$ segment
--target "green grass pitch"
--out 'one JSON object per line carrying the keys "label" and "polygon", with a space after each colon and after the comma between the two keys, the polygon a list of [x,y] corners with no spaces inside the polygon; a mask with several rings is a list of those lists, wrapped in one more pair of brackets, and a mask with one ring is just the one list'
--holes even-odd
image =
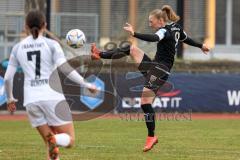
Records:
{"label": "green grass pitch", "polygon": [[[70,149],[60,149],[61,155],[61,160],[240,160],[240,124],[239,120],[203,120],[181,121],[163,121],[157,122],[157,128],[156,132],[159,137],[159,143],[150,152],[144,153],[142,151],[146,136],[146,130],[144,122],[128,121],[117,119],[96,119],[83,122],[75,122],[76,143],[74,148]],[[0,160],[45,160],[45,145],[35,129],[31,128],[29,122],[25,121],[0,121]]]}

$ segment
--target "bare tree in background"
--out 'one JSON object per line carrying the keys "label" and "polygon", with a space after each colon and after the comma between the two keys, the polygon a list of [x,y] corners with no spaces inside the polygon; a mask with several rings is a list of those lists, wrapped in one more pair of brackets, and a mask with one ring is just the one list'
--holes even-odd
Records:
{"label": "bare tree in background", "polygon": [[46,5],[47,7],[46,2],[46,0],[25,0],[25,14],[27,14],[30,10],[35,9],[40,10],[45,13],[46,13]]}

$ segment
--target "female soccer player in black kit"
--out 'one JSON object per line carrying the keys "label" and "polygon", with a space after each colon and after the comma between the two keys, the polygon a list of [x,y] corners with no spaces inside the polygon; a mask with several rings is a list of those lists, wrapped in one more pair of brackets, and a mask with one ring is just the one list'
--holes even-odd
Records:
{"label": "female soccer player in black kit", "polygon": [[155,125],[155,115],[154,111],[152,107],[152,103],[158,91],[163,85],[168,78],[169,74],[174,62],[175,52],[179,41],[183,42],[189,45],[200,48],[204,53],[208,53],[209,49],[205,44],[201,44],[196,42],[187,36],[180,25],[175,23],[180,19],[173,10],[170,6],[166,5],[160,9],[156,9],[151,12],[149,16],[149,26],[156,30],[156,34],[143,34],[135,32],[133,28],[130,24],[126,23],[124,29],[128,32],[134,37],[145,41],[152,42],[157,42],[157,51],[154,59],[152,60],[140,49],[133,45],[124,47],[124,48],[121,47],[114,50],[104,51],[100,51],[97,49],[95,44],[93,44],[91,49],[92,53],[92,59],[113,59],[120,58],[126,55],[130,55],[138,65],[138,69],[142,72],[146,79],[143,90],[141,98],[141,107],[145,115],[145,120],[148,131],[148,136],[143,151],[145,152],[149,150],[158,142],[158,138],[154,135]]}

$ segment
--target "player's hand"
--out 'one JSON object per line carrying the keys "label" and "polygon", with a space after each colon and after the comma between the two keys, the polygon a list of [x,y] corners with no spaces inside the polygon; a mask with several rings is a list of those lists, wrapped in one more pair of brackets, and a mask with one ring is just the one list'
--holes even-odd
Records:
{"label": "player's hand", "polygon": [[19,100],[16,99],[12,99],[8,101],[7,104],[7,108],[10,113],[11,111],[11,113],[16,111],[16,102]]}
{"label": "player's hand", "polygon": [[92,94],[96,94],[98,91],[97,87],[95,85],[91,84],[88,88],[88,89]]}
{"label": "player's hand", "polygon": [[210,50],[210,48],[205,44],[204,43],[201,49],[202,50],[204,54],[208,54]]}
{"label": "player's hand", "polygon": [[132,25],[128,23],[127,22],[125,27],[123,27],[124,30],[128,32],[132,35],[134,35],[134,30]]}

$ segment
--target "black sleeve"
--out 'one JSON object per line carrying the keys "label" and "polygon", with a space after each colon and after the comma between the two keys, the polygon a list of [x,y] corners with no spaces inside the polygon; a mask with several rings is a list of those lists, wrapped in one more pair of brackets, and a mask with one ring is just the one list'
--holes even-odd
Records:
{"label": "black sleeve", "polygon": [[179,40],[181,41],[185,41],[183,40],[187,39],[188,36],[187,35],[185,31],[183,30],[182,26],[178,25],[178,26],[180,29],[180,35]]}
{"label": "black sleeve", "polygon": [[180,36],[179,40],[182,41],[183,41],[187,38],[187,34],[182,30],[180,32]]}
{"label": "black sleeve", "polygon": [[198,48],[202,48],[202,46],[203,44],[197,42],[188,37],[183,41],[183,42],[191,46],[198,47]]}
{"label": "black sleeve", "polygon": [[155,34],[143,34],[134,32],[134,35],[133,36],[139,39],[150,42],[155,42],[159,41],[159,36]]}

